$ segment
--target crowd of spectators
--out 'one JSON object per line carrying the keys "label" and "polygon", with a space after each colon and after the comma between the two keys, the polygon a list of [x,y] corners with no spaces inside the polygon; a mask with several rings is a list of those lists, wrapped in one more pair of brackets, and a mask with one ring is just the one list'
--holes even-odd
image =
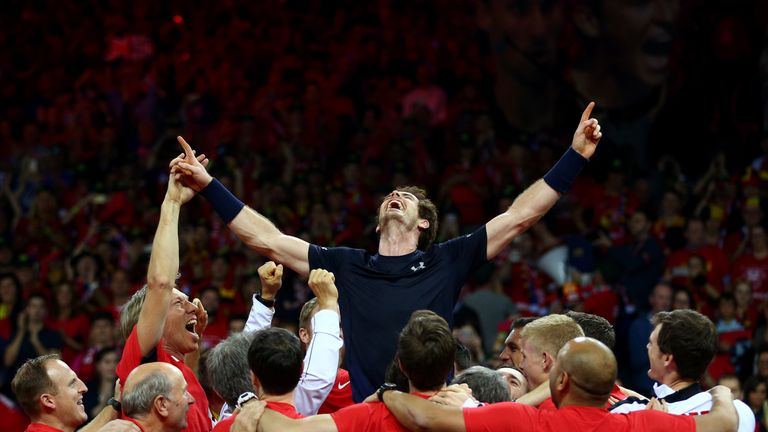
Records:
{"label": "crowd of spectators", "polygon": [[[438,241],[469,232],[501,211],[566,148],[584,102],[595,99],[605,138],[586,172],[547,217],[473,277],[457,313],[455,332],[478,363],[493,362],[513,319],[577,309],[603,316],[616,325],[618,359],[632,358],[632,343],[646,344],[628,336],[651,311],[691,307],[711,317],[721,336],[718,357],[710,368],[710,382],[734,375],[744,383],[744,398],[756,412],[763,412],[768,375],[768,194],[768,45],[765,41],[766,7],[759,2],[569,1],[339,1],[189,2],[56,1],[4,1],[0,37],[0,334],[0,389],[10,399],[9,380],[24,359],[56,350],[91,389],[88,413],[97,412],[107,402],[121,338],[115,324],[121,306],[144,282],[148,254],[171,159],[180,153],[174,138],[180,134],[212,160],[210,170],[237,195],[287,233],[320,245],[344,245],[376,250],[376,205],[396,185],[417,184],[427,188],[441,213]],[[202,344],[207,348],[243,326],[252,295],[260,289],[256,270],[265,260],[243,246],[202,201],[186,207],[180,224],[181,290],[201,299],[211,318]],[[276,307],[279,325],[295,329],[300,308],[311,294],[305,282],[288,273]],[[621,360],[623,380],[634,384],[639,372]]]}

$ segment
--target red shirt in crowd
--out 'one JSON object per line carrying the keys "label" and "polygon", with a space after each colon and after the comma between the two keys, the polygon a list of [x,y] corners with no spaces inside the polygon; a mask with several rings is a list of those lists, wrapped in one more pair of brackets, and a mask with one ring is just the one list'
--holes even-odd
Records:
{"label": "red shirt in crowd", "polygon": [[[294,406],[288,403],[267,401],[266,408],[277,412],[289,418],[296,419],[304,418],[303,416],[297,412]],[[232,415],[217,423],[212,432],[229,432],[235,420],[236,415]]]}
{"label": "red shirt in crowd", "polygon": [[177,367],[183,374],[188,386],[188,391],[193,397],[195,401],[189,408],[187,415],[188,426],[182,431],[195,432],[209,432],[212,428],[211,421],[209,417],[209,407],[207,398],[194,372],[184,363],[183,359],[179,359],[167,352],[164,347],[164,339],[159,341],[154,351],[144,358],[142,355],[135,326],[125,344],[123,354],[117,366],[116,371],[122,387],[131,371],[142,364],[155,361],[168,363]]}
{"label": "red shirt in crowd", "polygon": [[503,402],[482,407],[464,409],[463,413],[467,432],[506,431],[523,432],[530,431],[541,432],[574,430],[589,432],[620,432],[624,431],[645,432],[657,431],[662,432],[677,431],[675,432],[696,431],[695,422],[692,416],[679,416],[651,410],[640,411],[629,414],[612,414],[601,408],[576,406],[568,406],[555,410],[541,410],[517,403]]}
{"label": "red shirt in crowd", "polygon": [[[393,431],[407,431],[390,412],[384,404],[380,402],[374,402],[372,403],[361,403],[350,406],[330,414],[337,427],[338,432]],[[416,393],[413,393],[413,395],[426,399],[430,396]]]}
{"label": "red shirt in crowd", "polygon": [[[90,328],[90,321],[87,315],[83,314],[78,314],[66,319],[60,320],[53,317],[46,320],[46,324],[49,328],[59,330],[65,336],[83,343],[88,340]],[[65,344],[62,350],[62,359],[66,364],[71,364],[79,352]]]}
{"label": "red shirt in crowd", "polygon": [[752,253],[742,255],[734,262],[732,275],[734,280],[742,279],[747,281],[751,286],[753,299],[757,301],[763,301],[768,300],[768,257],[758,259]]}
{"label": "red shirt in crowd", "polygon": [[351,387],[349,374],[347,370],[339,368],[337,374],[337,376],[331,391],[319,409],[317,414],[329,414],[337,411],[341,409],[354,404],[352,397],[352,387]]}

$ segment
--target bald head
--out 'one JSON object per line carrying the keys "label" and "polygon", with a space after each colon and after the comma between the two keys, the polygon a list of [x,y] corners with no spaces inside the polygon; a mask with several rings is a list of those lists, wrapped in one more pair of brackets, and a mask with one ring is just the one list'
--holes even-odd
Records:
{"label": "bald head", "polygon": [[132,370],[128,376],[124,385],[123,392],[131,392],[143,381],[147,378],[158,373],[170,378],[174,377],[184,379],[184,378],[180,370],[168,363],[158,362],[149,363],[143,364]]}
{"label": "bald head", "polygon": [[195,401],[187,391],[187,385],[183,375],[179,369],[167,363],[155,362],[140,365],[129,374],[124,385],[122,400],[123,411],[126,416],[147,422],[146,426],[156,422],[164,425],[165,429],[180,430],[186,427],[186,415],[189,405]]}
{"label": "bald head", "polygon": [[555,366],[550,373],[550,387],[554,403],[559,406],[564,403],[568,405],[597,406],[604,406],[614,385],[617,374],[617,365],[614,355],[608,347],[595,339],[584,337],[579,337],[566,343],[559,352]]}

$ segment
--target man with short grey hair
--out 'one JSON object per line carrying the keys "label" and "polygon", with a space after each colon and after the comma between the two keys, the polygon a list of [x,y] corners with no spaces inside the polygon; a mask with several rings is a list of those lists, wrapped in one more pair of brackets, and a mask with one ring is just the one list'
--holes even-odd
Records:
{"label": "man with short grey hair", "polygon": [[181,371],[172,365],[164,362],[154,362],[140,365],[129,374],[123,389],[122,402],[123,412],[127,419],[137,425],[145,432],[177,432],[187,427],[187,413],[191,404],[196,401],[187,390],[187,383]]}
{"label": "man with short grey hair", "polygon": [[219,420],[223,420],[231,415],[231,411],[235,409],[239,396],[246,392],[253,392],[253,385],[249,375],[248,352],[254,334],[250,332],[244,332],[229,336],[209,351],[206,362],[208,377],[211,387],[226,403],[226,413],[224,406],[219,414]]}
{"label": "man with short grey hair", "polygon": [[452,384],[466,384],[472,391],[472,395],[478,402],[485,403],[489,403],[508,402],[512,400],[509,387],[504,377],[498,371],[482,366],[474,366],[465,370],[453,380]]}

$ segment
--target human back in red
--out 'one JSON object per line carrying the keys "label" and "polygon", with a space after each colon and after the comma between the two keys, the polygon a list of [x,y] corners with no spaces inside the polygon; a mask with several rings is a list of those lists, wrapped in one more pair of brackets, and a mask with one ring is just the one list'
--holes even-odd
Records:
{"label": "human back in red", "polygon": [[[267,401],[266,408],[277,412],[291,419],[299,419],[304,417],[299,413],[298,413],[293,405],[286,403]],[[229,432],[237,416],[238,415],[232,415],[221,421],[216,424],[213,429],[213,432]]]}
{"label": "human back in red", "polygon": [[[407,431],[387,408],[383,403],[377,402],[372,403],[362,403],[350,406],[330,414],[331,417],[336,425],[338,432],[390,431]],[[413,394],[427,400],[429,396],[417,393]]]}
{"label": "human back in red", "polygon": [[579,406],[568,406],[555,410],[541,410],[518,403],[506,402],[478,408],[464,410],[464,418],[467,432],[492,431],[524,432],[529,431],[544,432],[574,430],[589,432],[627,432],[632,431],[643,432],[696,431],[695,422],[691,416],[676,416],[652,410],[641,411],[628,415],[611,414],[603,408]]}

